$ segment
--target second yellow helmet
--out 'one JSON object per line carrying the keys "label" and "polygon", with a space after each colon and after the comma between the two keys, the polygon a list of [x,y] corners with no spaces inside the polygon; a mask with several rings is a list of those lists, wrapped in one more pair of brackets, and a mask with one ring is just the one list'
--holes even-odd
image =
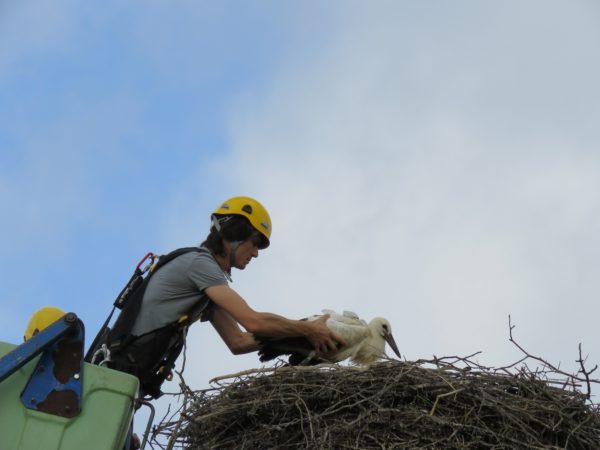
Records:
{"label": "second yellow helmet", "polygon": [[26,341],[50,325],[58,320],[65,315],[65,312],[56,307],[48,306],[49,307],[44,307],[36,311],[31,317],[25,331],[24,340]]}

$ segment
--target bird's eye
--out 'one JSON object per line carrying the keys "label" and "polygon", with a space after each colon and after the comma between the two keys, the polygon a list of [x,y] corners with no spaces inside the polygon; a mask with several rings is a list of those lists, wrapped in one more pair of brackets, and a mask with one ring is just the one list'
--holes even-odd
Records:
{"label": "bird's eye", "polygon": [[385,324],[382,325],[382,326],[385,331],[387,332],[388,330],[388,326]]}

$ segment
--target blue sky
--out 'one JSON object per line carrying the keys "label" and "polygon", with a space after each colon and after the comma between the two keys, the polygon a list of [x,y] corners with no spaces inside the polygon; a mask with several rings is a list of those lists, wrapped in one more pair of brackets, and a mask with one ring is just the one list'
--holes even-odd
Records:
{"label": "blue sky", "polygon": [[[3,2],[0,6],[0,200],[4,214],[0,226],[3,251],[0,257],[0,340],[18,342],[31,311],[50,303],[75,312],[84,320],[90,340],[136,263],[148,251],[162,252],[201,241],[207,232],[209,212],[230,195],[253,195],[268,207],[274,222],[273,245],[234,279],[233,286],[257,309],[301,318],[325,308],[353,310],[366,319],[382,314],[391,321],[401,351],[407,360],[482,351],[482,364],[505,365],[521,357],[508,340],[508,314],[512,315],[518,340],[534,353],[574,370],[578,342],[595,365],[600,359],[596,318],[599,314],[600,136],[600,8],[595,1],[490,1],[172,2],[36,2]],[[208,324],[193,327],[185,379],[195,388],[206,387],[211,377],[259,366],[255,355],[231,356]]]}
{"label": "blue sky", "polygon": [[[282,27],[291,12],[278,11],[273,3],[255,7],[221,3],[183,2],[175,9],[158,2],[138,2],[120,7],[118,2],[81,5],[74,2],[36,2],[28,5],[4,3],[0,79],[3,95],[0,103],[2,199],[6,214],[3,226],[4,244],[2,297],[23,308],[12,312],[27,316],[33,306],[58,301],[85,316],[81,302],[96,315],[106,309],[106,302],[130,270],[132,262],[150,246],[163,245],[160,228],[168,218],[164,209],[191,178],[199,186],[197,199],[181,207],[206,215],[218,199],[238,192],[226,173],[215,173],[213,166],[231,153],[227,119],[234,102],[247,94],[260,98],[287,46]],[[22,323],[6,317],[5,339],[14,334]],[[198,224],[194,242],[202,239],[207,220]]]}

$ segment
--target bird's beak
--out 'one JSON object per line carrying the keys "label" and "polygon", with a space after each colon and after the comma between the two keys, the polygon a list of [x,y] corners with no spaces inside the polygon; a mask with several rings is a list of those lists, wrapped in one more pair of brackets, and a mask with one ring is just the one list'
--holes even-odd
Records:
{"label": "bird's beak", "polygon": [[397,356],[398,356],[399,359],[401,356],[395,341],[392,334],[390,333],[385,333],[384,338],[389,345]]}

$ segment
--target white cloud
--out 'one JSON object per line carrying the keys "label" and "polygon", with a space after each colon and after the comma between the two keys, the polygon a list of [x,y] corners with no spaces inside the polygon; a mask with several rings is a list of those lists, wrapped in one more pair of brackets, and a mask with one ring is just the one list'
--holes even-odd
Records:
{"label": "white cloud", "polygon": [[[228,197],[232,188],[262,200],[274,220],[272,246],[244,271],[234,274],[234,287],[257,309],[299,318],[326,308],[354,310],[366,319],[380,314],[390,318],[401,352],[410,359],[483,351],[482,361],[493,366],[515,362],[521,355],[508,341],[508,314],[512,315],[516,339],[534,353],[573,369],[578,342],[593,353],[600,343],[595,328],[599,271],[596,261],[600,167],[596,128],[600,112],[594,101],[600,95],[595,80],[600,68],[596,45],[598,32],[583,3],[571,7],[557,2],[485,4],[428,2],[418,4],[345,2],[331,22],[330,36],[311,57],[292,48],[267,92],[253,92],[240,99],[232,115],[232,156],[223,164],[228,178],[210,195]],[[194,388],[202,388],[213,376],[259,366],[256,356],[233,357],[206,323],[193,332],[186,379]],[[191,205],[203,180],[193,179],[175,203]],[[179,223],[200,223],[198,213],[178,214]],[[174,235],[194,233],[181,225],[169,228]]]}
{"label": "white cloud", "polygon": [[[572,298],[587,298],[596,283],[578,284],[576,278],[594,279],[599,270],[584,252],[598,225],[600,159],[588,127],[570,120],[573,109],[584,121],[598,121],[598,109],[584,105],[580,92],[598,96],[596,84],[587,78],[575,87],[570,83],[583,80],[563,65],[563,58],[588,73],[598,73],[598,62],[580,57],[587,51],[596,52],[591,41],[580,41],[597,31],[581,25],[563,42],[551,26],[541,26],[535,33],[508,10],[467,11],[468,21],[461,21],[465,8],[454,11],[445,23],[428,14],[420,18],[426,29],[402,28],[405,18],[373,7],[340,17],[339,32],[308,65],[286,67],[258,110],[254,103],[236,115],[233,159],[241,183],[271,209],[274,220],[273,245],[243,277],[243,293],[257,308],[282,312],[290,316],[311,314],[323,307],[353,309],[365,316],[390,315],[408,357],[484,350],[490,363],[501,364],[514,351],[507,342],[507,316],[511,312],[525,340],[542,346],[544,335],[538,329],[548,326],[560,333],[565,349],[545,348],[548,358],[572,358],[582,323],[592,326],[586,317],[566,317],[561,311],[570,309]],[[528,7],[521,11],[525,18],[540,14],[539,25],[578,18],[590,26],[583,9],[553,6],[541,12]],[[596,335],[584,334],[590,348],[599,341]],[[549,94],[560,100],[561,109],[552,109]],[[575,263],[581,257],[587,264]]]}

